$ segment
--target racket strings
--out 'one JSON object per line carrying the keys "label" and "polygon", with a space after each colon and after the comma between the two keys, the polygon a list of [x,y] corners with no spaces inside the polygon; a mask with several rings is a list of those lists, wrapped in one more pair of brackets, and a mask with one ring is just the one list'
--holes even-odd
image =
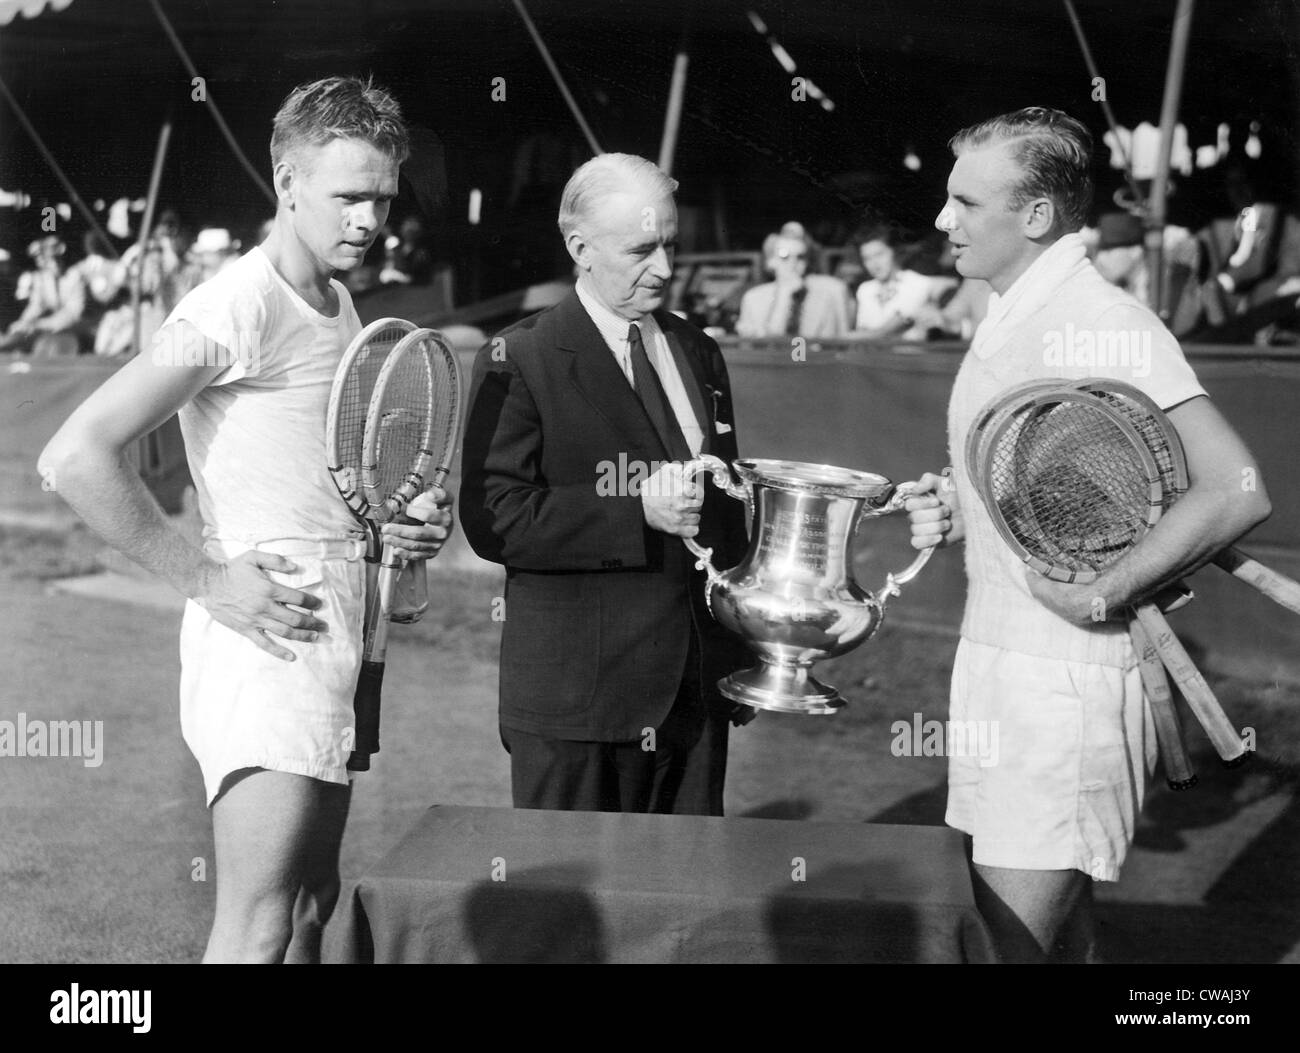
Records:
{"label": "racket strings", "polygon": [[1151,486],[1140,453],[1113,419],[1084,403],[1064,401],[1040,407],[1003,431],[989,453],[992,496],[1008,528],[1026,550],[1043,561],[1076,570],[1099,570],[1118,559],[1143,533],[1151,521]]}
{"label": "racket strings", "polygon": [[370,403],[378,376],[388,355],[410,331],[397,325],[379,330],[357,351],[337,391],[337,406],[334,430],[334,467],[350,479],[350,487],[355,490],[360,489],[363,461],[363,437]]}
{"label": "racket strings", "polygon": [[1185,480],[1181,479],[1180,466],[1166,430],[1154,415],[1128,398],[1102,388],[1090,387],[1088,391],[1122,416],[1137,432],[1156,462],[1164,492],[1166,510],[1186,489]]}
{"label": "racket strings", "polygon": [[430,363],[433,391],[439,395],[433,399],[431,424],[429,432],[429,446],[431,453],[431,474],[441,473],[443,477],[449,472],[454,455],[459,428],[460,394],[459,366],[453,351],[444,345],[435,344],[431,349]]}
{"label": "racket strings", "polygon": [[391,365],[383,389],[372,407],[374,428],[373,447],[362,468],[367,500],[373,505],[389,502],[389,515],[397,515],[413,497],[426,488],[426,478],[431,453],[428,447],[433,399],[433,377],[428,356],[417,348],[409,351]]}

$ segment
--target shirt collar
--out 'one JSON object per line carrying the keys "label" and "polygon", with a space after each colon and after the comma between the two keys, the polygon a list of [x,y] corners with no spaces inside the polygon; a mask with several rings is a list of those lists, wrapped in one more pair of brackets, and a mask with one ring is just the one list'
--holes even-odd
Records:
{"label": "shirt collar", "polygon": [[659,329],[652,315],[648,314],[632,322],[618,315],[603,304],[587,289],[583,280],[579,278],[575,286],[575,290],[582,305],[612,351],[619,353],[626,346],[630,324],[636,324],[640,329],[644,340]]}

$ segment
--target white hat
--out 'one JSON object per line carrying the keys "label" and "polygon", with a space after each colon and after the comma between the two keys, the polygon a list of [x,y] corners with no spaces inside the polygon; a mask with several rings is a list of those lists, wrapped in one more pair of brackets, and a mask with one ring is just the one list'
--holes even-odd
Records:
{"label": "white hat", "polygon": [[193,251],[197,253],[222,253],[235,251],[239,247],[238,242],[232,241],[229,231],[224,228],[206,228],[200,231],[192,247]]}

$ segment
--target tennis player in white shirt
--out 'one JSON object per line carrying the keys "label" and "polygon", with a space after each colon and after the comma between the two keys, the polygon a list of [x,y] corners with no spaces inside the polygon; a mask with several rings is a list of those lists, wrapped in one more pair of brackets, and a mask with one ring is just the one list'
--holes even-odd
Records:
{"label": "tennis player in white shirt", "polygon": [[[358,266],[385,222],[410,145],[397,102],[385,91],[354,78],[329,78],[296,88],[275,117],[271,146],[277,213],[267,240],[181,300],[153,341],[76,410],[41,455],[40,472],[102,538],[189,598],[181,632],[183,736],[201,766],[212,816],[218,877],[214,920],[204,961],[314,962],[339,892],[338,854],[351,795],[346,764],[353,734],[352,698],[360,664],[364,578],[360,530],[329,479],[324,452],[325,409],[336,365],[360,324],[347,291],[332,275]],[[178,412],[205,528],[202,549],[178,534],[124,457],[126,449]],[[438,554],[451,529],[450,499],[437,489],[411,506],[424,525],[383,527],[405,559],[424,560]]]}

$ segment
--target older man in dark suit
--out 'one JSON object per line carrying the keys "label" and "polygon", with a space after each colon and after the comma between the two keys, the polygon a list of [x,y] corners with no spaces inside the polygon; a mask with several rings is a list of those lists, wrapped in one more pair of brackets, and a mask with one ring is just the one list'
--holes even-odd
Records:
{"label": "older man in dark suit", "polygon": [[681,541],[688,536],[713,549],[715,565],[728,568],[742,560],[746,545],[743,508],[714,487],[683,480],[681,462],[708,452],[729,462],[738,455],[729,383],[722,355],[711,338],[662,309],[672,270],[676,234],[675,181],[643,158],[611,153],[591,160],[573,175],[563,193],[558,225],[579,274],[575,290],[564,301],[505,330],[479,352],[474,371],[465,444],[461,515],[466,535],[478,555],[507,567],[507,596],[500,669],[500,737],[511,755],[513,796],[516,807],[721,815],[729,721],[744,723],[755,711],[725,701],[714,686],[719,678],[751,659],[742,644],[712,620],[704,603],[703,579]]}

